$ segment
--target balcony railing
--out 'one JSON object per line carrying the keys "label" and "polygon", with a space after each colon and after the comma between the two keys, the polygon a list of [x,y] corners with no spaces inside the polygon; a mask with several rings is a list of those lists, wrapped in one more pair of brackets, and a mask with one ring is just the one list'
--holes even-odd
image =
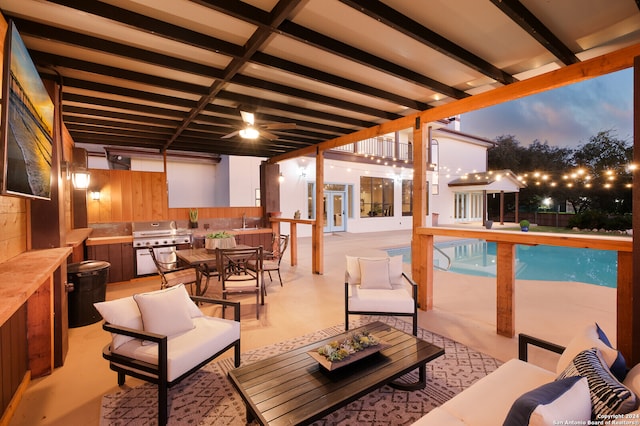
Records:
{"label": "balcony railing", "polygon": [[332,150],[365,156],[373,156],[377,158],[401,161],[412,161],[412,145],[409,143],[396,142],[393,138],[375,137],[333,148]]}

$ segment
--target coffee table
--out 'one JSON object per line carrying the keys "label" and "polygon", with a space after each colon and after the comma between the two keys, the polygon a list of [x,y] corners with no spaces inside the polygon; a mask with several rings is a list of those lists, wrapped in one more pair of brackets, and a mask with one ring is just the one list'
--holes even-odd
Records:
{"label": "coffee table", "polygon": [[[386,384],[406,390],[425,388],[426,382],[426,363],[444,354],[444,349],[381,322],[373,322],[344,334],[328,338],[230,371],[229,377],[247,406],[247,423],[254,420],[264,425],[279,425],[308,424]],[[344,338],[347,334],[366,329],[391,346],[336,370],[329,371],[323,367],[307,353],[327,343]],[[419,381],[410,384],[394,383],[395,379],[417,368],[419,371]]]}

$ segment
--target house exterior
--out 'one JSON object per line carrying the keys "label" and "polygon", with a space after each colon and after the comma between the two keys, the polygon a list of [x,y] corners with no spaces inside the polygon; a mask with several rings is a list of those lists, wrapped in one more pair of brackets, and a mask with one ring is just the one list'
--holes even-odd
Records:
{"label": "house exterior", "polygon": [[[411,229],[412,225],[411,193],[413,174],[412,165],[384,164],[384,158],[380,157],[381,162],[355,162],[324,158],[324,177],[325,185],[324,198],[325,207],[324,232],[363,232]],[[429,185],[427,226],[482,221],[485,210],[484,197],[488,194],[503,192],[507,193],[518,192],[522,185],[513,174],[496,174],[491,182],[458,186],[449,184],[487,171],[487,150],[495,144],[491,141],[464,133],[450,125],[433,129],[431,136],[431,171],[427,175]],[[303,219],[312,218],[315,211],[315,157],[302,157],[281,162],[280,167],[283,178],[281,185],[281,207],[283,216],[292,218],[295,211],[299,210]],[[410,146],[410,132],[398,134],[399,144]],[[310,227],[301,226],[297,228],[298,236],[307,236],[311,234]],[[372,201],[372,195],[377,191],[382,194],[382,202]],[[281,223],[282,232],[288,232],[288,224]],[[380,190],[370,189],[381,184]]]}

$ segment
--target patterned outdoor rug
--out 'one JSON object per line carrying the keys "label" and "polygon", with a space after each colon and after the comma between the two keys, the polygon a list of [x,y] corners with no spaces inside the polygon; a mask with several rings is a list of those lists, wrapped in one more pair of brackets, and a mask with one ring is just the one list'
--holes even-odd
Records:
{"label": "patterned outdoor rug", "polygon": [[[435,407],[440,405],[479,379],[496,369],[501,363],[490,356],[480,353],[452,340],[419,328],[418,337],[444,348],[445,355],[427,364],[427,387],[419,391],[407,392],[385,386],[357,400],[314,423],[314,425],[404,425],[411,424]],[[169,400],[171,405],[169,425],[246,425],[245,405],[227,378],[227,372],[234,367],[231,358],[209,364],[169,390]],[[121,391],[103,396],[101,412],[101,426],[112,425],[157,425],[157,386],[146,383],[135,388],[124,387]],[[338,325],[327,329],[244,353],[240,356],[243,365],[344,332],[344,325]],[[411,325],[394,317],[365,317],[353,322],[353,328],[377,320],[379,320],[411,334]],[[406,381],[416,381],[417,371],[406,375]]]}

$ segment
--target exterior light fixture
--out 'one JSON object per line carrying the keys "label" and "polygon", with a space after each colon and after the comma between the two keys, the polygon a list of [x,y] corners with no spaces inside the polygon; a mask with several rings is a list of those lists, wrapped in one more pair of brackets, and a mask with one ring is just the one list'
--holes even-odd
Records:
{"label": "exterior light fixture", "polygon": [[75,170],[72,175],[72,182],[75,189],[86,189],[89,187],[90,179],[90,173],[86,170]]}
{"label": "exterior light fixture", "polygon": [[253,127],[249,126],[245,128],[241,130],[240,130],[239,134],[242,138],[251,139],[257,139],[259,135],[259,131]]}

